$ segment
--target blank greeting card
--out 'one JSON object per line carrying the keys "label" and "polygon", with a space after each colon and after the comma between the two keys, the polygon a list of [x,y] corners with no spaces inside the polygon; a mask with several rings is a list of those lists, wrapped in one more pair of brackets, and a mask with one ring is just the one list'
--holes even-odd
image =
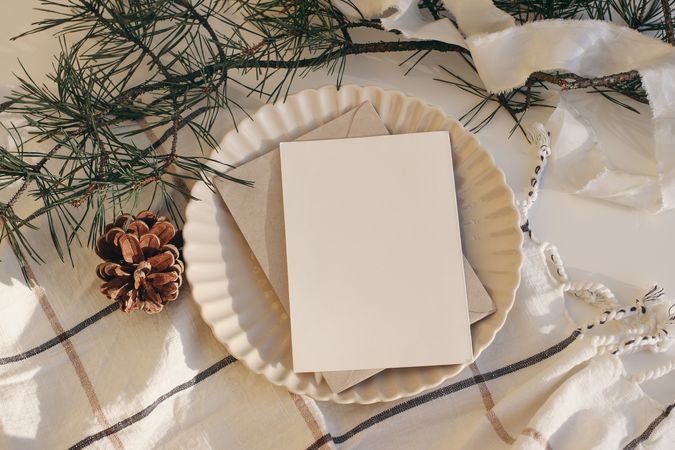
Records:
{"label": "blank greeting card", "polygon": [[471,340],[449,136],[446,131],[333,140],[282,143],[280,147],[294,371],[299,372],[368,369],[452,364],[466,362],[472,358]]}

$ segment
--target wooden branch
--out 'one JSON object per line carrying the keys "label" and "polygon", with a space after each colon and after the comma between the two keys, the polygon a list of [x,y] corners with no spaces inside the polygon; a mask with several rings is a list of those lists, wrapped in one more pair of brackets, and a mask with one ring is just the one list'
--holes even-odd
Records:
{"label": "wooden branch", "polygon": [[[180,120],[178,113],[174,118],[172,127],[164,133],[171,133],[172,139],[171,148],[166,160],[162,165],[158,172],[160,173],[148,176],[135,186],[135,190],[154,182],[160,181],[164,172],[175,162],[176,158],[178,136],[179,126],[179,122],[186,123],[188,122],[184,119]],[[158,139],[155,143],[159,142]]]}
{"label": "wooden branch", "polygon": [[596,78],[586,78],[573,74],[552,74],[544,72],[534,72],[529,78],[528,83],[535,81],[542,81],[551,83],[560,86],[562,90],[568,90],[595,87],[609,87],[639,78],[639,72],[635,70]]}
{"label": "wooden branch", "polygon": [[11,99],[13,100],[8,100],[1,103],[0,104],[0,113],[1,113],[8,109],[15,104],[17,100]]}
{"label": "wooden branch", "polygon": [[667,42],[671,44],[671,45],[675,45],[675,37],[673,27],[673,22],[672,15],[670,7],[670,0],[661,0],[662,9],[663,9],[665,28],[665,34]]}
{"label": "wooden branch", "polygon": [[[208,65],[198,71],[181,75],[173,76],[169,79],[139,85],[122,92],[118,97],[117,101],[132,101],[139,96],[146,93],[167,89],[176,89],[181,84],[186,84],[187,88],[199,86],[205,79],[220,71],[257,68],[288,69],[294,69],[314,66],[320,63],[350,55],[430,50],[447,53],[454,52],[470,57],[468,50],[459,46],[431,40],[421,40],[419,41],[386,41],[348,44],[326,55],[289,61],[283,60],[267,60],[254,58],[254,53],[264,46],[263,41],[252,47],[243,51],[252,60],[229,61],[225,63],[220,62]],[[542,81],[558,85],[564,90],[578,89],[594,87],[608,87],[639,78],[639,73],[634,70],[626,72],[595,78],[586,78],[572,73],[560,74],[554,74],[543,72],[534,72],[527,82]]]}
{"label": "wooden branch", "polygon": [[[23,178],[23,182],[17,191],[8,202],[0,211],[0,220],[4,219],[6,214],[17,202],[27,189],[32,179],[29,175],[28,177]],[[40,171],[51,157],[61,148],[62,144],[58,143],[34,166],[34,171]]]}

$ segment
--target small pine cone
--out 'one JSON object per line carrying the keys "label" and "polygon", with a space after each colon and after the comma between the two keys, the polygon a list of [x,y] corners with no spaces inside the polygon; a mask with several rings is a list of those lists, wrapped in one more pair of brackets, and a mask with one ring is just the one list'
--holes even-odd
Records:
{"label": "small pine cone", "polygon": [[166,303],[177,299],[184,269],[179,250],[182,246],[182,236],[164,216],[158,217],[150,211],[144,211],[134,216],[124,213],[116,219],[114,223],[106,225],[104,234],[97,240],[95,253],[105,261],[96,266],[97,276],[104,281],[100,289],[102,293],[112,300],[120,303],[122,311],[129,312],[142,309],[148,313],[159,313]]}

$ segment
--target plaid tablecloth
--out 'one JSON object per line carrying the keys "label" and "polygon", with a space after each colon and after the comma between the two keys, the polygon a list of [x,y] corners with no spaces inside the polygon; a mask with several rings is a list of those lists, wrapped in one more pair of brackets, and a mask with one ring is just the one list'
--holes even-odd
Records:
{"label": "plaid tablecloth", "polygon": [[[565,312],[564,290],[570,286],[560,279],[552,248],[526,236],[521,288],[506,324],[488,350],[465,371],[432,391],[397,402],[366,406],[320,403],[272,385],[229,355],[202,320],[188,288],[159,315],[123,314],[100,294],[94,269],[99,260],[90,249],[73,247],[74,267],[58,261],[43,220],[31,237],[47,264],[26,266],[30,284],[25,282],[19,263],[6,242],[0,243],[0,449],[104,448],[127,449],[173,448],[258,449],[401,449],[498,448],[510,446],[535,449],[588,448],[671,448],[675,438],[672,397],[649,398],[608,347],[617,335],[599,325],[592,330],[578,329]],[[344,81],[404,89],[442,104],[448,113],[461,115],[473,99],[457,91],[450,92],[430,83],[429,66],[448,62],[430,57],[407,77],[393,69],[399,61],[376,56],[351,65]],[[4,64],[0,69],[3,83],[11,83],[17,55],[36,74],[47,71],[59,43],[39,34],[2,47]],[[523,160],[504,141],[512,124],[502,121],[480,137],[502,165]],[[11,10],[0,19],[6,38],[20,33],[40,15],[30,11],[35,2],[14,1]],[[515,165],[507,171],[507,180],[517,186],[525,185],[528,167]],[[304,86],[313,88],[333,80],[312,74]],[[556,224],[552,218],[543,217],[542,235]],[[241,98],[241,104],[253,111],[257,105],[251,99]],[[21,203],[19,213],[30,212],[33,205]],[[190,147],[190,142],[181,137],[181,147]]]}
{"label": "plaid tablecloth", "polygon": [[571,284],[560,278],[562,266],[553,248],[526,236],[521,286],[506,325],[476,363],[440,387],[408,400],[367,406],[321,403],[272,385],[229,355],[203,322],[187,287],[178,300],[159,315],[125,314],[99,294],[94,268],[99,259],[90,249],[73,247],[75,267],[58,262],[45,228],[32,237],[47,264],[26,266],[30,284],[25,284],[17,259],[5,242],[0,248],[0,448],[123,448],[314,449],[323,448],[386,449],[439,448],[603,448],[672,448],[675,430],[671,404],[662,404],[646,395],[610,350],[621,335],[604,323],[591,330],[574,324],[565,312],[564,293]]}

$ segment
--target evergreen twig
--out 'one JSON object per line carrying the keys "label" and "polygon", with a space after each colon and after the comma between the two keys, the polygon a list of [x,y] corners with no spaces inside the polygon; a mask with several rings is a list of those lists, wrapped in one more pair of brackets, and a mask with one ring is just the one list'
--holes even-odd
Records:
{"label": "evergreen twig", "polygon": [[[0,112],[19,114],[26,122],[25,128],[7,130],[15,141],[15,149],[0,147],[0,189],[15,189],[6,203],[0,203],[0,239],[6,237],[10,244],[28,257],[40,260],[23,231],[44,215],[56,250],[63,258],[83,230],[89,230],[88,242],[92,245],[108,218],[138,201],[141,192],[148,190],[161,196],[169,212],[179,214],[172,194],[188,195],[183,181],[200,179],[210,183],[213,176],[227,177],[226,168],[203,156],[190,156],[178,148],[178,130],[185,129],[193,133],[203,153],[218,146],[211,131],[223,109],[234,123],[237,111],[245,112],[231,95],[229,85],[233,82],[270,101],[285,97],[296,78],[321,69],[341,83],[348,55],[411,52],[412,69],[431,52],[457,53],[473,68],[469,52],[462,47],[432,40],[408,40],[357,41],[355,30],[362,28],[384,31],[380,21],[345,16],[328,0],[133,0],[41,0],[46,17],[27,33],[52,32],[62,40],[62,51],[57,55],[48,85],[36,82],[24,68],[14,92],[0,106]],[[523,87],[496,96],[444,67],[448,78],[439,80],[476,95],[478,102],[462,119],[478,132],[502,110],[513,119],[515,132],[529,108],[546,106],[541,96],[549,83],[564,89],[589,89],[624,107],[633,108],[621,100],[622,96],[647,102],[638,73],[634,71],[597,78],[586,78],[572,73],[534,72]],[[499,0],[494,3],[521,22],[551,18],[581,18],[612,19],[613,13],[634,28],[673,43],[672,7],[675,0]],[[425,15],[435,18],[450,17],[441,0],[420,0]],[[37,200],[41,206],[22,219],[15,212],[16,203],[25,195]],[[155,130],[160,137],[141,149],[134,142],[136,135]],[[239,74],[252,73],[257,80],[250,87],[237,78]],[[159,152],[161,145],[171,140],[169,154]],[[41,142],[52,142],[44,151]],[[146,125],[136,125],[143,118]]]}

